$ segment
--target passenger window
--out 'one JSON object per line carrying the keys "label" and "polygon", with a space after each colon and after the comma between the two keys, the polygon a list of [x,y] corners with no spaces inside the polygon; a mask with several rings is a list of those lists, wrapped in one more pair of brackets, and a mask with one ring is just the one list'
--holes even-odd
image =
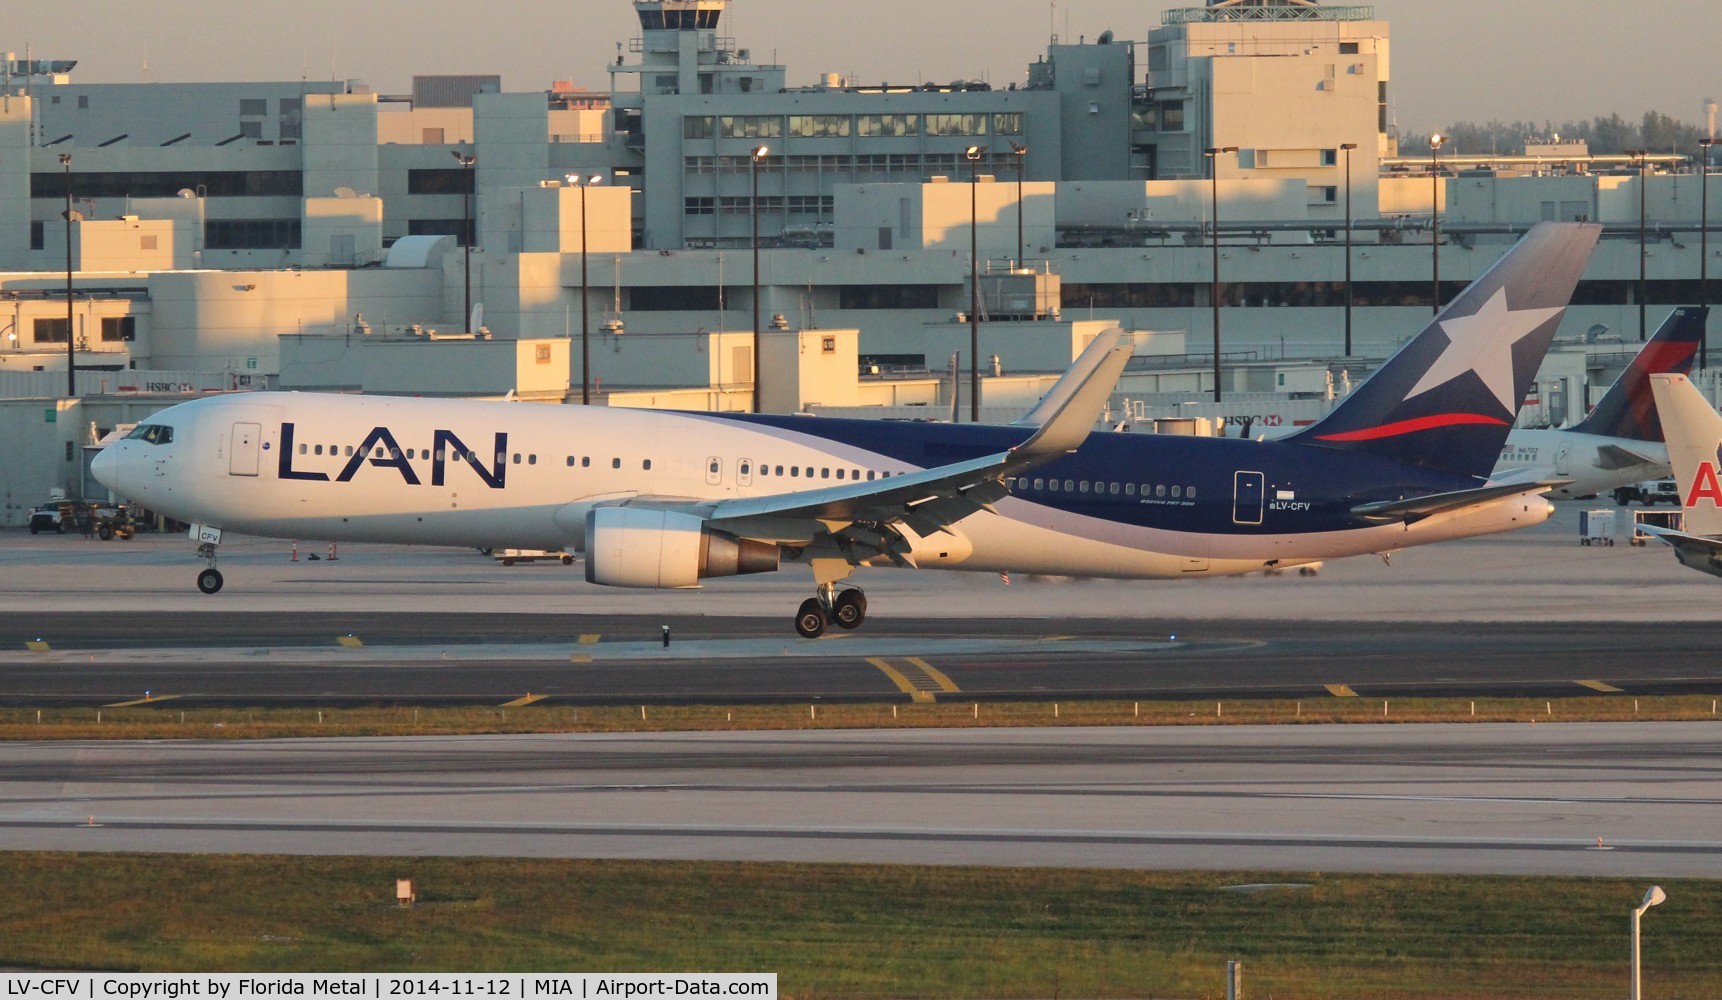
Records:
{"label": "passenger window", "polygon": [[1162,484],[1157,486],[1156,487],[1156,497],[1161,498],[1166,496],[1166,486]]}
{"label": "passenger window", "polygon": [[1049,491],[1055,493],[1059,491],[1059,481],[1055,480],[1051,480],[1048,484]]}
{"label": "passenger window", "polygon": [[621,468],[621,459],[618,457],[612,459],[612,468],[618,470]]}
{"label": "passenger window", "polygon": [[313,454],[320,456],[323,454],[323,445],[318,445],[314,447]]}
{"label": "passenger window", "polygon": [[836,470],[836,477],[839,481],[845,479],[845,470],[841,468]]}
{"label": "passenger window", "polygon": [[1044,479],[1038,478],[1033,480],[1032,486],[1034,490],[1039,491],[1043,490],[1045,483]]}
{"label": "passenger window", "polygon": [[642,469],[645,471],[650,471],[652,467],[652,462],[649,458],[642,461]]}
{"label": "passenger window", "polygon": [[1130,484],[1125,484],[1125,492],[1127,496],[1134,496],[1136,492],[1136,485],[1132,483]]}
{"label": "passenger window", "polygon": [[780,465],[775,467],[774,475],[780,477],[784,475],[784,467]]}
{"label": "passenger window", "polygon": [[821,470],[821,479],[831,479],[831,471],[828,467]]}
{"label": "passenger window", "polygon": [[1175,498],[1181,498],[1182,486],[1172,486],[1172,496]]}
{"label": "passenger window", "polygon": [[591,464],[591,460],[589,456],[581,457],[580,464],[582,468],[589,468]]}
{"label": "passenger window", "polygon": [[536,465],[536,454],[532,454],[528,456],[528,465]]}
{"label": "passenger window", "polygon": [[744,477],[751,474],[751,464],[745,460],[741,463],[740,470],[740,474]]}
{"label": "passenger window", "polygon": [[1189,486],[1186,491],[1186,499],[1195,499],[1196,495],[1196,488],[1193,486]]}
{"label": "passenger window", "polygon": [[1063,484],[1063,487],[1066,492],[1075,492],[1075,485],[1074,481],[1065,480]]}
{"label": "passenger window", "polygon": [[521,464],[522,459],[522,455],[519,453],[515,453],[512,457],[513,464],[517,465]]}
{"label": "passenger window", "polygon": [[790,473],[791,477],[799,477],[799,467],[791,466],[790,469]]}
{"label": "passenger window", "polygon": [[1115,496],[1120,495],[1120,484],[1115,482],[1110,484],[1110,493]]}
{"label": "passenger window", "polygon": [[346,446],[344,452],[346,456],[351,457],[354,451],[353,446]]}
{"label": "passenger window", "polygon": [[309,447],[307,444],[301,443],[299,447],[299,454],[304,455],[309,454]]}
{"label": "passenger window", "polygon": [[876,472],[873,470],[868,470],[866,476],[867,481],[875,481]]}
{"label": "passenger window", "polygon": [[567,456],[567,467],[574,467],[575,463],[575,456]]}

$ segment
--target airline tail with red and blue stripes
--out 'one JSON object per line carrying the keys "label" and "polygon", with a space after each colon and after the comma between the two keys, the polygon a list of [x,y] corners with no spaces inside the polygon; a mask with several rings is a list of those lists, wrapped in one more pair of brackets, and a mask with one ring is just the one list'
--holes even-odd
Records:
{"label": "airline tail with red and blue stripes", "polygon": [[1675,309],[1608,390],[1586,418],[1569,429],[1577,432],[1649,442],[1664,442],[1664,433],[1649,380],[1651,374],[1690,374],[1706,327],[1708,307],[1682,307]]}
{"label": "airline tail with red and blue stripes", "polygon": [[1542,223],[1532,228],[1511,250],[1453,300],[1418,334],[1317,423],[1286,439],[1308,445],[1367,453],[1421,467],[1487,480],[1602,230],[1594,224]]}

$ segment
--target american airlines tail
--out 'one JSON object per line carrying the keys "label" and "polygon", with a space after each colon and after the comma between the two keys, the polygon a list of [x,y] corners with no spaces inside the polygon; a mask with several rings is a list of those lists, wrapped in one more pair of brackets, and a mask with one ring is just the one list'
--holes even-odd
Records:
{"label": "american airlines tail", "polygon": [[1722,418],[1685,375],[1650,375],[1656,404],[1666,433],[1671,464],[1685,511],[1685,534],[1722,537],[1722,443]]}

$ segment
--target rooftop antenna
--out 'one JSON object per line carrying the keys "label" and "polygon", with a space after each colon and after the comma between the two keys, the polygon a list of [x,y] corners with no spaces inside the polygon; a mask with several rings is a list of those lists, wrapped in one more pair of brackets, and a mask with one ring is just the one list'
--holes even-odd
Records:
{"label": "rooftop antenna", "polygon": [[1057,4],[1056,0],[1051,0],[1050,4],[1049,19],[1049,27],[1050,43],[1057,46],[1059,39],[1057,24]]}

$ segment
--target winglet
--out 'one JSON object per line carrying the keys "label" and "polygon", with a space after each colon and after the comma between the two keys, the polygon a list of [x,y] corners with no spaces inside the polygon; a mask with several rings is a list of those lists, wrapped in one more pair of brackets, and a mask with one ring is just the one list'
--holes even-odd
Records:
{"label": "winglet", "polygon": [[1100,333],[1078,357],[1071,367],[1032,410],[1013,425],[1039,428],[1035,434],[1012,452],[1012,459],[1034,459],[1054,457],[1076,451],[1092,430],[1099,414],[1133,353],[1133,345],[1121,328],[1114,327]]}
{"label": "winglet", "polygon": [[1652,373],[1649,378],[1668,447],[1670,462],[1685,511],[1685,531],[1695,535],[1722,535],[1722,418],[1685,375]]}

